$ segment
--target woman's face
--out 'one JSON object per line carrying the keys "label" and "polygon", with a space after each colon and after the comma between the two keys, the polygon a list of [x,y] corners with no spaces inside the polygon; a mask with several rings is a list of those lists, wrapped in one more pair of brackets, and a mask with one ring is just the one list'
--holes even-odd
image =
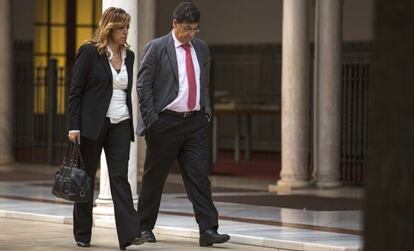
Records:
{"label": "woman's face", "polygon": [[111,39],[112,42],[119,45],[125,44],[127,39],[129,27],[129,25],[126,25],[126,26],[112,30]]}

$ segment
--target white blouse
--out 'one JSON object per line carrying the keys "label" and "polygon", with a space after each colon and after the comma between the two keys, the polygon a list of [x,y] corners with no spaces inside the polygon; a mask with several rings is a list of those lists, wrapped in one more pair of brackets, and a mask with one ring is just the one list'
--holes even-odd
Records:
{"label": "white blouse", "polygon": [[126,54],[126,50],[122,50],[122,62],[119,74],[115,69],[110,62],[110,61],[113,56],[113,52],[108,45],[108,51],[110,55],[108,59],[110,67],[112,72],[113,80],[113,92],[110,104],[106,115],[110,120],[112,124],[115,124],[130,118],[130,116],[127,105],[127,95],[128,79],[128,75],[125,63]]}

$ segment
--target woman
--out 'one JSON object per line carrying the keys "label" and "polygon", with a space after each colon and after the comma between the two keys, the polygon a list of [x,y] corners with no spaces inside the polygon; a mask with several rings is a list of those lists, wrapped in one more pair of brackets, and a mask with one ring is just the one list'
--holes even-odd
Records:
{"label": "woman", "polygon": [[[128,164],[130,148],[130,141],[134,140],[132,121],[132,115],[131,94],[134,53],[128,49],[127,39],[130,17],[123,9],[111,7],[104,12],[100,21],[99,26],[93,38],[83,44],[78,51],[74,67],[72,83],[70,89],[68,107],[69,128],[68,139],[80,143],[80,148],[88,174],[94,179],[99,162],[102,148],[105,152],[109,175],[111,192],[114,205],[115,219],[120,249],[125,250],[126,246],[143,244],[146,240],[141,235],[139,217],[133,205],[131,190],[128,180]],[[73,214],[74,237],[78,246],[83,247],[89,247],[91,238],[93,199],[86,203],[75,203]]]}

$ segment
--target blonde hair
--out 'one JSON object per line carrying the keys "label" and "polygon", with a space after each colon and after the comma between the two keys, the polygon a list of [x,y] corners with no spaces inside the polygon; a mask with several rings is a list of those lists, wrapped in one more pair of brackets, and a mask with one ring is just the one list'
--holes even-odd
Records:
{"label": "blonde hair", "polygon": [[[90,43],[94,44],[100,54],[104,54],[109,56],[108,48],[108,43],[113,30],[116,29],[122,28],[129,25],[131,17],[126,11],[121,8],[111,7],[104,11],[101,18],[97,29],[91,39],[87,40],[84,44],[90,44]],[[125,41],[125,44],[121,45],[121,50],[125,49],[130,47]]]}

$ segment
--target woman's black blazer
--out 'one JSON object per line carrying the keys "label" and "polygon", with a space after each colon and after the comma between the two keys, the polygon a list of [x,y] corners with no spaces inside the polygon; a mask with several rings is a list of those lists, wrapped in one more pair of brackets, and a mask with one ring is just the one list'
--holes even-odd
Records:
{"label": "woman's black blazer", "polygon": [[[73,71],[73,75],[71,85],[69,90],[68,107],[69,130],[80,130],[82,136],[89,138],[93,140],[97,140],[103,126],[112,96],[113,90],[113,78],[108,59],[105,55],[99,54],[94,44],[85,44],[80,47],[77,53]],[[127,49],[127,54],[125,62],[128,74],[127,101],[126,101],[130,116],[130,133],[131,141],[134,141],[133,124],[133,118],[131,98],[132,80],[134,57],[134,53]]]}

